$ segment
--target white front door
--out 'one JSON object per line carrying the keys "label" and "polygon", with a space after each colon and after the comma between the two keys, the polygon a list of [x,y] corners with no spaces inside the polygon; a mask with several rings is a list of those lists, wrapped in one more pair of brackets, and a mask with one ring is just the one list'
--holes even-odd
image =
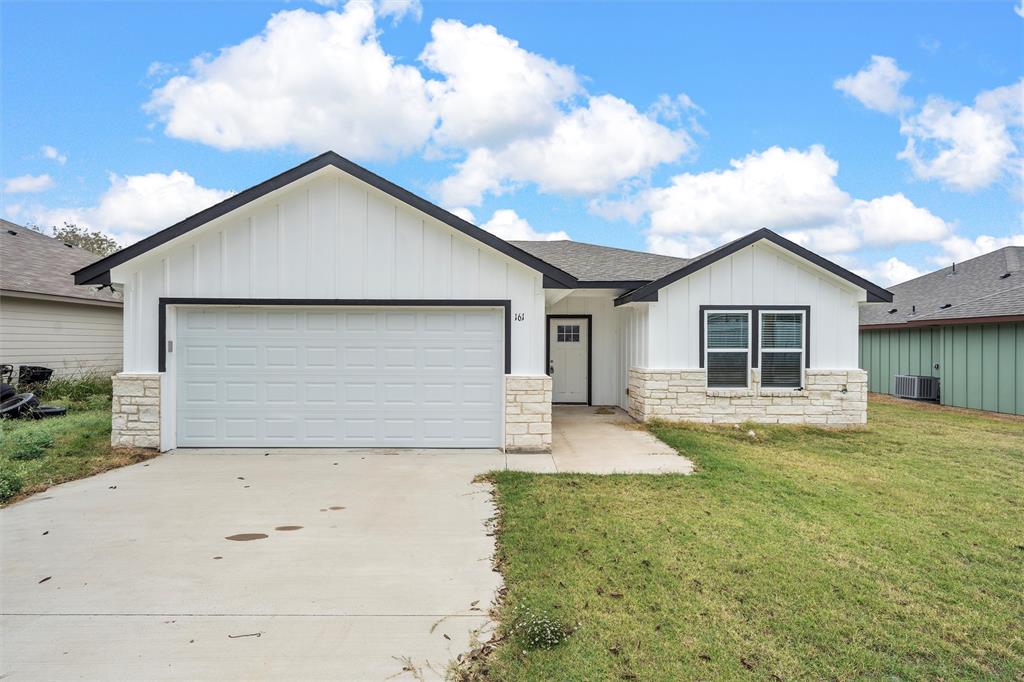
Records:
{"label": "white front door", "polygon": [[501,447],[502,437],[504,331],[502,312],[491,309],[279,307],[240,307],[181,308],[177,328],[177,446],[292,447]]}
{"label": "white front door", "polygon": [[557,403],[588,403],[589,363],[589,318],[550,318],[549,323],[549,372],[553,379],[553,389],[552,402]]}

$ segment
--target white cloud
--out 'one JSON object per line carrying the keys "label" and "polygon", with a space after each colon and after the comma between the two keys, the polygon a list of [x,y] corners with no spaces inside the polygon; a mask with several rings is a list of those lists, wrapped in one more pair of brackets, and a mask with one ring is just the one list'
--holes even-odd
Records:
{"label": "white cloud", "polygon": [[131,176],[110,175],[108,187],[95,206],[54,208],[33,207],[24,211],[34,222],[45,227],[67,222],[106,232],[123,244],[131,243],[155,231],[169,226],[230,196],[233,192],[201,187],[190,174],[175,170],[169,174],[155,173]]}
{"label": "white cloud", "polygon": [[[420,0],[365,0],[356,0],[375,7],[379,16],[391,16],[395,25],[408,15],[419,21],[422,17],[422,4]],[[337,0],[312,0],[313,3],[322,7],[333,9],[344,3]]]}
{"label": "white cloud", "polygon": [[379,0],[377,6],[379,15],[383,17],[391,17],[395,25],[407,16],[411,17],[417,22],[421,20],[423,8],[420,0]]}
{"label": "white cloud", "polygon": [[919,47],[930,54],[936,54],[942,45],[941,41],[933,37],[920,37],[918,40]]}
{"label": "white cloud", "polygon": [[[921,179],[938,181],[950,188],[961,191],[972,191],[987,187],[1007,174],[1019,179],[1024,172],[1024,165],[1020,153],[1020,144],[1024,134],[1024,79],[1010,85],[979,93],[971,107],[934,95],[928,97],[918,111],[910,113],[911,100],[901,95],[900,91],[910,74],[899,69],[893,58],[872,55],[870,65],[856,74],[835,81],[836,88],[857,99],[868,108],[900,116],[900,131],[906,138],[906,146],[896,157],[908,162],[915,176]],[[1024,191],[1017,181],[1017,192]]]}
{"label": "white cloud", "polygon": [[647,249],[653,253],[684,258],[693,258],[709,251],[719,244],[731,241],[743,235],[730,233],[724,233],[716,239],[697,235],[689,235],[678,237],[672,237],[648,233],[646,241]]}
{"label": "white cloud", "polygon": [[891,257],[863,273],[870,279],[884,286],[888,286],[905,282],[925,274],[925,272],[895,257]]}
{"label": "white cloud", "polygon": [[216,56],[199,56],[192,61],[189,75],[175,76],[154,92],[145,109],[158,115],[171,137],[198,141],[222,149],[262,149],[292,147],[315,153],[329,148],[360,159],[390,157],[416,150],[428,139],[436,119],[426,91],[425,81],[417,67],[398,64],[378,43],[374,7],[368,2],[349,2],[341,12],[284,11],[273,15],[261,34],[221,50]]}
{"label": "white cloud", "polygon": [[813,251],[833,257],[839,254],[846,254],[859,248],[863,244],[861,235],[849,227],[845,226],[834,225],[832,226],[784,232],[785,237]]}
{"label": "white cloud", "polygon": [[513,209],[499,209],[494,212],[490,220],[479,226],[505,240],[570,240],[569,235],[565,231],[545,232],[538,232],[531,226],[527,220],[521,217]]}
{"label": "white cloud", "polygon": [[429,87],[442,121],[435,135],[438,142],[466,147],[501,145],[515,138],[548,133],[563,115],[559,105],[582,91],[574,70],[521,48],[517,42],[498,33],[495,27],[487,25],[467,26],[457,21],[437,20],[431,27],[432,39],[419,58],[429,68],[445,76],[444,81],[430,81]]}
{"label": "white cloud", "polygon": [[631,103],[611,95],[589,96],[573,69],[529,51],[488,25],[470,25],[440,19],[431,26],[431,39],[419,56],[421,66],[441,76],[428,80],[418,66],[401,64],[379,44],[378,18],[416,10],[416,2],[397,5],[350,0],[341,11],[314,12],[295,10],[276,13],[260,34],[214,54],[195,57],[187,73],[175,75],[154,91],[144,108],[164,122],[167,136],[198,141],[224,150],[295,148],[313,152],[331,148],[354,158],[391,158],[422,151],[430,158],[456,159],[456,171],[437,188],[446,204],[478,205],[486,194],[497,194],[530,182],[542,192],[594,194],[644,176],[660,164],[676,161],[694,145],[681,123],[687,118],[695,131],[700,110],[686,95],[660,98],[650,111],[641,112]]}
{"label": "white cloud", "polygon": [[1014,11],[1019,17],[1024,17],[1024,0],[1021,0],[1020,3],[1014,6]]}
{"label": "white cloud", "polygon": [[534,183],[542,193],[593,194],[610,190],[627,180],[647,173],[658,165],[674,161],[692,148],[692,140],[684,130],[666,128],[649,115],[639,112],[632,104],[611,95],[590,97],[586,107],[575,109],[561,118],[549,134],[538,137],[518,139],[496,150],[475,148],[459,166],[457,172],[442,182],[440,189],[443,201],[449,204],[479,205],[485,193],[499,194],[521,183]]}
{"label": "white cloud", "polygon": [[1003,236],[981,235],[972,239],[959,236],[951,236],[940,243],[944,254],[929,259],[939,266],[948,266],[950,262],[961,262],[1007,246],[1024,246],[1024,232]]}
{"label": "white cloud", "polygon": [[44,158],[56,161],[59,165],[64,165],[68,158],[66,154],[62,153],[54,147],[49,145],[45,145],[41,147],[41,153]]}
{"label": "white cloud", "polygon": [[865,243],[875,245],[889,245],[908,242],[933,241],[945,237],[950,231],[949,225],[943,220],[925,209],[915,205],[901,193],[872,199],[868,201],[857,199],[845,210],[840,223],[860,234]]}
{"label": "white cloud", "polygon": [[677,175],[664,187],[646,190],[621,203],[592,204],[592,210],[601,215],[634,219],[648,215],[647,248],[670,255],[692,256],[761,227],[773,229],[817,252],[832,255],[848,253],[864,246],[941,240],[951,233],[948,223],[899,193],[866,200],[852,197],[837,185],[838,163],[829,157],[823,147],[816,145],[804,150],[773,147],[730,162],[730,169]]}
{"label": "white cloud", "polygon": [[911,74],[900,69],[892,57],[873,55],[870,64],[855,74],[838,79],[833,84],[835,88],[856,99],[867,108],[887,113],[894,113],[911,105],[911,99],[900,94],[902,87]]}
{"label": "white cloud", "polygon": [[449,212],[466,221],[475,224],[475,217],[472,211],[466,207],[456,207],[448,209]]}
{"label": "white cloud", "polygon": [[823,147],[816,145],[805,151],[775,147],[730,162],[729,170],[682,174],[673,177],[667,187],[648,191],[641,198],[650,214],[651,232],[657,234],[694,233],[707,235],[730,231],[747,232],[760,227],[795,228],[829,223],[851,200],[835,183],[834,177],[838,171],[838,163],[828,157]]}
{"label": "white cloud", "polygon": [[28,193],[36,193],[45,191],[53,187],[55,183],[48,173],[36,176],[30,175],[24,175],[7,179],[4,184],[3,192],[7,194]]}
{"label": "white cloud", "polygon": [[907,138],[906,147],[897,157],[908,161],[916,176],[922,179],[937,180],[954,189],[965,191],[973,191],[990,185],[1019,164],[1013,128],[1019,138],[1024,102],[1024,80],[1013,85],[979,93],[973,107],[951,102],[940,97],[930,97],[918,113],[902,121],[901,131]]}
{"label": "white cloud", "polygon": [[785,233],[786,237],[812,250],[830,255],[847,254],[863,246],[890,246],[903,243],[932,242],[945,238],[951,233],[951,226],[945,221],[924,208],[917,206],[901,193],[868,200],[854,199],[845,207],[825,226]]}

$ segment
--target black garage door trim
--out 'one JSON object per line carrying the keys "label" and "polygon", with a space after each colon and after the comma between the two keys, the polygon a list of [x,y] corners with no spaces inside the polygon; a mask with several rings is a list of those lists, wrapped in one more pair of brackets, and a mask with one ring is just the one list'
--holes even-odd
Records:
{"label": "black garage door trim", "polygon": [[504,308],[504,374],[511,374],[511,301],[507,299],[305,299],[204,298],[184,297],[160,297],[158,305],[158,371],[165,372],[167,347],[166,330],[166,309],[168,305],[246,306],[275,307],[285,306],[386,307],[449,307]]}

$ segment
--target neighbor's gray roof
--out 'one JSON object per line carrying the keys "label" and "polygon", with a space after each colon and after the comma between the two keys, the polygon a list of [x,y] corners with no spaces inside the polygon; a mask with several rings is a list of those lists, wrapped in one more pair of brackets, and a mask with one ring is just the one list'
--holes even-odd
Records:
{"label": "neighbor's gray roof", "polygon": [[549,241],[510,241],[514,245],[583,281],[653,281],[679,269],[688,263],[687,259],[609,247],[568,240]]}
{"label": "neighbor's gray roof", "polygon": [[71,273],[99,259],[98,255],[77,247],[70,246],[59,240],[0,218],[0,290],[74,298],[111,303],[121,303],[121,299],[113,297],[108,289],[98,293],[95,286],[76,286]]}
{"label": "neighbor's gray roof", "polygon": [[889,288],[894,294],[893,303],[874,303],[860,306],[860,325],[898,324],[916,322],[1015,315],[1024,315],[1024,246],[1009,246],[955,265],[931,273]]}

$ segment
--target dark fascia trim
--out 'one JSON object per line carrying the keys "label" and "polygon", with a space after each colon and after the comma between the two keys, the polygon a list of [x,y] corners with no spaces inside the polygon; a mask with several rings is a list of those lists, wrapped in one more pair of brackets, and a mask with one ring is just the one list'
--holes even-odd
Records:
{"label": "dark fascia trim", "polygon": [[988,324],[1020,322],[1024,322],[1024,315],[1003,315],[1001,316],[971,317],[940,319],[924,319],[898,323],[877,324],[869,325],[859,325],[859,330],[863,331],[908,328],[931,327],[949,325]]}
{"label": "dark fascia trim", "polygon": [[73,273],[77,284],[109,283],[109,270],[272,192],[328,166],[333,166],[391,196],[543,274],[552,281],[571,288],[577,283],[575,277],[393,183],[360,166],[332,151],[328,151],[293,168],[241,192],[221,202]]}
{"label": "dark fascia trim", "polygon": [[[544,288],[557,289],[614,289],[633,290],[650,283],[651,280],[578,280],[572,285],[561,284],[545,275],[543,284]],[[649,300],[657,300],[657,295],[655,291],[654,298]]]}
{"label": "dark fascia trim", "polygon": [[585,281],[578,281],[574,288],[585,289],[618,289],[633,290],[650,283],[652,280],[589,280]]}
{"label": "dark fascia trim", "polygon": [[[546,371],[550,377],[551,350],[550,327],[550,320],[555,319],[586,319],[588,328],[587,333],[588,344],[587,351],[587,398],[586,405],[592,405],[592,364],[593,354],[592,350],[593,346],[593,318],[592,314],[546,314],[545,336],[546,358]],[[559,403],[562,404],[580,404],[578,403]]]}
{"label": "dark fascia trim", "polygon": [[811,337],[811,311],[809,305],[699,305],[699,368],[703,369],[705,364],[705,311],[710,310],[732,310],[749,311],[751,315],[751,368],[759,368],[760,350],[759,328],[761,311],[802,311],[804,315],[804,351],[805,369],[810,369]]}
{"label": "dark fascia trim", "polygon": [[206,298],[184,297],[160,297],[158,304],[158,372],[165,372],[167,343],[166,309],[168,305],[189,305],[233,307],[242,306],[260,306],[265,307],[286,306],[385,307],[433,307],[448,308],[453,307],[504,308],[504,374],[511,374],[511,301],[506,299],[473,300],[465,299],[288,299],[262,298]]}
{"label": "dark fascia trim", "polygon": [[795,243],[766,228],[762,228],[692,261],[678,270],[635,290],[622,295],[615,300],[615,305],[648,300],[644,297],[682,278],[694,273],[736,252],[761,240],[767,240],[781,247],[866,291],[868,302],[892,302],[893,294],[887,290]]}

